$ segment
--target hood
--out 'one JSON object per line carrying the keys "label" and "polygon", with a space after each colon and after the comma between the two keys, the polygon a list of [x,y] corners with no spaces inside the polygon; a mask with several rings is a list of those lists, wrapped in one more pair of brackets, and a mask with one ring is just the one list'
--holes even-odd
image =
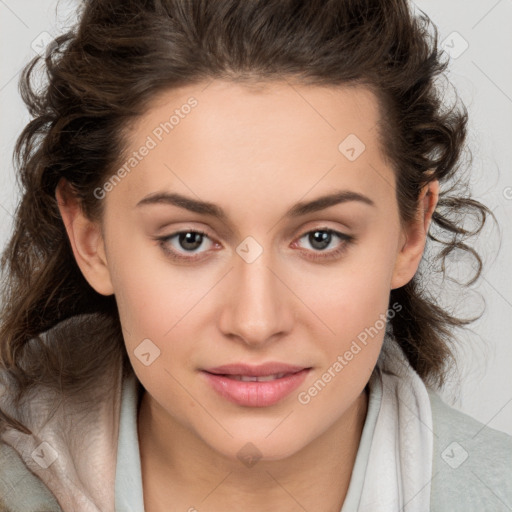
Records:
{"label": "hood", "polygon": [[[42,480],[55,496],[63,510],[86,512],[115,512],[115,475],[123,373],[123,366],[120,360],[113,371],[108,372],[87,388],[87,397],[101,397],[79,401],[63,389],[56,391],[45,385],[34,386],[26,395],[18,408],[13,408],[12,399],[17,390],[17,386],[5,370],[0,370],[0,410],[29,428],[33,435],[26,434],[9,427],[1,433],[0,438],[18,453],[29,470]],[[58,339],[56,332],[69,327],[69,319],[41,336],[45,343],[51,343]]]}

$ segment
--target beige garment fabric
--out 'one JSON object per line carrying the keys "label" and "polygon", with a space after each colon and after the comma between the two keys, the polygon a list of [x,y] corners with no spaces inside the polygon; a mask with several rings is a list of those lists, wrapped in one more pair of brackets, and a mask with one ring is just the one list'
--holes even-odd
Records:
{"label": "beige garment fabric", "polygon": [[[115,512],[115,475],[121,396],[122,371],[120,363],[118,369],[109,373],[101,380],[95,382],[93,388],[89,389],[88,396],[101,398],[84,401],[72,400],[41,386],[33,389],[23,402],[22,408],[14,409],[10,403],[9,380],[2,377],[0,385],[0,409],[24,424],[32,431],[32,436],[11,428],[2,433],[1,439],[16,450],[28,468],[39,477],[55,496],[64,512]],[[73,328],[85,325],[74,320]]]}

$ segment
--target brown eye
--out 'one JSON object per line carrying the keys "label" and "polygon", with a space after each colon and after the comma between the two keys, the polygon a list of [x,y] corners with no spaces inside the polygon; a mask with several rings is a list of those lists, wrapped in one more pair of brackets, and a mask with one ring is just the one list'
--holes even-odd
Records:
{"label": "brown eye", "polygon": [[164,237],[160,237],[157,239],[164,252],[173,259],[188,260],[192,261],[198,259],[197,255],[208,251],[197,251],[203,244],[205,238],[210,239],[207,233],[199,230],[183,230]]}
{"label": "brown eye", "polygon": [[189,250],[192,251],[198,248],[202,244],[204,235],[202,233],[194,232],[183,232],[176,235],[179,246],[187,251]]}
{"label": "brown eye", "polygon": [[[353,241],[354,237],[329,228],[320,228],[306,232],[298,240],[306,239],[312,248],[312,250],[308,253],[314,252],[310,254],[306,257],[313,259],[323,258],[324,259],[331,259],[340,256],[346,249],[349,243]],[[335,243],[338,238],[338,242],[334,249],[325,251],[326,249],[333,244],[333,240]]]}

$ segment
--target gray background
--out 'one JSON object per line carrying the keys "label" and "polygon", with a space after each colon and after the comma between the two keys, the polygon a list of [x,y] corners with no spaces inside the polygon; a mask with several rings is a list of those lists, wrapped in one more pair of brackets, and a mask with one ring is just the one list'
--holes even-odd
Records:
{"label": "gray background", "polygon": [[[470,115],[469,143],[473,157],[472,183],[474,195],[492,210],[500,223],[500,233],[489,230],[477,246],[483,253],[486,265],[483,276],[475,290],[486,300],[486,311],[480,320],[473,324],[471,330],[460,335],[458,377],[449,382],[443,393],[445,400],[489,426],[512,434],[512,343],[510,331],[512,324],[512,273],[509,268],[512,257],[512,67],[512,0],[449,0],[416,0],[415,5],[430,16],[439,29],[439,35],[450,55],[449,79],[468,108]],[[18,75],[26,62],[50,40],[73,23],[76,0],[0,0],[0,107],[1,159],[0,182],[0,246],[4,247],[11,229],[12,215],[18,198],[11,158],[16,138],[29,118],[17,90]],[[482,300],[475,295],[461,303],[465,311],[472,313],[481,306]]]}

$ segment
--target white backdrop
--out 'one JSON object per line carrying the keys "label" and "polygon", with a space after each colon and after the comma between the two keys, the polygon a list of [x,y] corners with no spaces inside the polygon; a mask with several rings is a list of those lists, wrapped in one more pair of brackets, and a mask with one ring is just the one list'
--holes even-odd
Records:
{"label": "white backdrop", "polygon": [[[475,197],[484,202],[496,215],[501,227],[501,245],[487,238],[479,244],[487,264],[478,289],[488,305],[484,314],[461,339],[464,349],[459,355],[459,379],[451,382],[443,393],[445,400],[489,426],[512,434],[512,273],[510,269],[512,258],[512,33],[512,0],[415,0],[416,6],[428,14],[437,26],[443,46],[450,55],[449,79],[468,108],[470,116],[469,142],[473,156],[473,175],[471,179]],[[0,131],[1,157],[0,180],[0,246],[4,247],[11,229],[12,217],[18,198],[12,163],[12,154],[16,138],[29,118],[17,90],[19,74],[24,65],[54,37],[65,30],[74,20],[74,10],[79,0],[0,0]],[[475,299],[475,304],[467,304],[468,311],[473,311],[481,303]]]}

